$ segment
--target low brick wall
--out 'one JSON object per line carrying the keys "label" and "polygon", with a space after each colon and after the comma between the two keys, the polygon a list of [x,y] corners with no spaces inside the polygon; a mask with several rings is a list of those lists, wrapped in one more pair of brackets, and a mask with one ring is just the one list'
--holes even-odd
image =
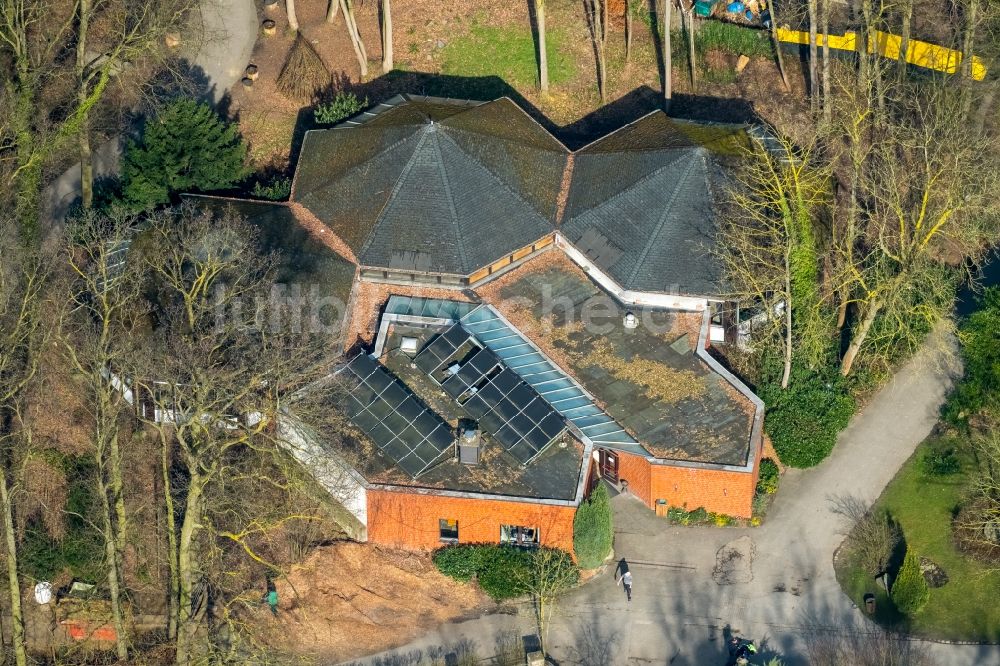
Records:
{"label": "low brick wall", "polygon": [[373,543],[417,549],[434,549],[447,544],[440,540],[439,519],[458,520],[459,543],[499,543],[501,524],[538,528],[542,545],[556,547],[572,552],[573,519],[575,514],[575,507],[493,499],[445,496],[414,491],[370,488],[367,494],[368,540]]}

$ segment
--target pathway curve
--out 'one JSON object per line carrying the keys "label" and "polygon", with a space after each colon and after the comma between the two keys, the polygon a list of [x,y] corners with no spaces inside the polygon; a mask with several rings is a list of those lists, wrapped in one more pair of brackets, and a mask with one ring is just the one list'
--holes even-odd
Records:
{"label": "pathway curve", "polygon": [[[258,19],[254,0],[202,0],[200,7],[200,21],[196,30],[200,32],[197,51],[189,55],[190,61],[205,74],[207,84],[207,93],[217,103],[229,88],[241,80],[243,71],[250,59],[258,31]],[[41,196],[41,214],[43,228],[63,219],[81,193],[79,164],[75,164],[45,188]],[[93,154],[95,177],[117,174],[121,140],[117,137],[96,147]]]}
{"label": "pathway curve", "polygon": [[[833,572],[832,556],[843,538],[844,522],[834,510],[837,499],[850,495],[871,504],[935,424],[941,404],[957,368],[953,339],[938,333],[850,423],[830,458],[814,469],[787,471],[765,524],[758,529],[670,528],[631,496],[613,498],[616,520],[615,556],[630,561],[635,581],[634,601],[627,604],[610,571],[572,593],[562,604],[550,637],[551,652],[561,664],[662,664],[699,666],[725,663],[724,631],[730,630],[756,639],[758,644],[784,655],[788,665],[803,664],[804,641],[809,631],[865,628],[866,622],[840,589]],[[388,654],[368,659],[368,663],[410,663],[405,655],[455,644],[463,638],[475,640],[486,654],[496,633],[503,630],[531,631],[530,613],[520,617],[492,616],[445,627],[394,653],[400,659],[385,661]],[[920,642],[944,666],[1000,663],[1000,648],[989,646],[957,646]]]}

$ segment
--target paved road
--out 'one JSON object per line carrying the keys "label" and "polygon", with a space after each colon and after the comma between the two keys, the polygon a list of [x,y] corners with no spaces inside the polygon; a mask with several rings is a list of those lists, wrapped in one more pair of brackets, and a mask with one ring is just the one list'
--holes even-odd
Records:
{"label": "paved road", "polygon": [[[229,88],[240,80],[251,55],[258,31],[258,20],[254,0],[202,0],[200,7],[200,20],[192,31],[199,34],[191,39],[195,44],[188,55],[190,61],[203,72],[207,82],[207,94],[217,103]],[[63,219],[80,195],[80,165],[76,164],[51,183],[42,193],[41,213],[43,225],[48,226]],[[95,177],[117,174],[120,154],[120,140],[116,138],[96,147],[93,155]]]}
{"label": "paved road", "polygon": [[[708,665],[725,663],[723,634],[730,631],[754,638],[765,650],[780,653],[789,665],[806,663],[804,641],[809,632],[865,630],[870,626],[841,591],[834,577],[832,557],[843,537],[843,521],[834,510],[837,500],[849,495],[871,503],[931,429],[955,368],[952,341],[939,336],[899,372],[842,434],[833,455],[817,468],[787,472],[765,525],[755,530],[667,527],[633,497],[619,496],[612,500],[616,515],[616,557],[630,560],[636,594],[629,605],[610,571],[575,591],[563,603],[550,637],[551,651],[559,663]],[[530,633],[530,615],[520,617],[494,616],[446,627],[399,651],[370,658],[367,663],[409,664],[416,652],[455,644],[464,637],[476,641],[485,654],[492,646],[493,636],[506,629]],[[942,666],[1000,664],[1000,647],[954,646],[920,642],[920,647],[934,655]]]}

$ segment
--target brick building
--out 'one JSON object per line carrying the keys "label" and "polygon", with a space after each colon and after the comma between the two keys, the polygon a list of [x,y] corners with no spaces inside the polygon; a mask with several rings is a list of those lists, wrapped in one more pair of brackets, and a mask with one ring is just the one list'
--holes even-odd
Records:
{"label": "brick building", "polygon": [[[332,260],[355,267],[343,323],[345,355],[323,390],[335,426],[298,423],[291,414],[283,426],[291,448],[354,518],[356,535],[374,542],[425,549],[456,542],[540,543],[571,549],[574,511],[597,482],[634,495],[651,508],[675,506],[749,518],[760,456],[763,404],[718,362],[708,348],[725,341],[715,266],[706,250],[714,231],[712,208],[715,194],[737,147],[749,140],[745,127],[686,123],[655,112],[577,151],[570,151],[508,99],[483,103],[400,96],[336,128],[306,133],[289,204],[239,204],[250,219],[291,219],[325,245]],[[223,200],[200,197],[202,205],[229,205]]]}

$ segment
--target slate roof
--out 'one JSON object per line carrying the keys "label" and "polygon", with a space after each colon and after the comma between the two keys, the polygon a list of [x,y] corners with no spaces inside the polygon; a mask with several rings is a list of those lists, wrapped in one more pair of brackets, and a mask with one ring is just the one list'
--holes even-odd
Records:
{"label": "slate roof", "polygon": [[739,147],[746,139],[743,126],[696,124],[672,119],[657,111],[585,147],[575,154],[572,178],[561,230],[566,238],[626,290],[706,296],[718,293],[718,268],[706,251],[715,236],[713,200],[722,178],[719,162],[739,153]]}
{"label": "slate roof", "polygon": [[307,132],[291,198],[307,208],[346,242],[364,266],[467,275],[552,232],[559,190],[568,155],[564,147],[507,98],[481,104],[405,97],[366,118],[328,130]]}
{"label": "slate roof", "polygon": [[306,133],[291,200],[304,206],[346,242],[362,266],[466,276],[559,228],[564,236],[626,290],[709,296],[718,294],[718,268],[707,252],[715,234],[713,203],[723,177],[721,165],[748,141],[744,126],[696,123],[671,119],[661,112],[651,113],[572,154],[556,139],[508,98],[485,103],[401,95],[333,128]]}

